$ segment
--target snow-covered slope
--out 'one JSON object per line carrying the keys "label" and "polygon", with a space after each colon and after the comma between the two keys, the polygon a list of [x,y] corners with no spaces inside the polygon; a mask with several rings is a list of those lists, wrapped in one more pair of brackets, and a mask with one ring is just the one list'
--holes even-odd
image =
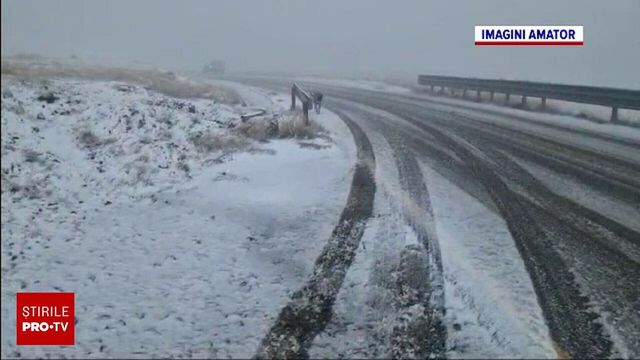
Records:
{"label": "snow-covered slope", "polygon": [[[232,107],[198,99],[180,100],[121,83],[62,80],[28,82],[2,77],[2,357],[168,357],[249,357],[290,294],[300,286],[337,221],[348,192],[355,152],[348,130],[338,117],[326,111],[314,117],[327,131],[315,139],[285,139],[259,143],[234,132],[245,107]],[[76,293],[76,347],[15,347],[15,295],[19,291],[72,291]],[[262,94],[272,113],[285,112],[287,96]]]}

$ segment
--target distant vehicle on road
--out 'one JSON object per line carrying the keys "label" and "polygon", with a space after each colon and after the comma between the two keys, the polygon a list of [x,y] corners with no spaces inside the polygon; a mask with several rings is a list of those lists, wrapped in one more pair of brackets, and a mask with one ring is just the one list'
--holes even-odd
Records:
{"label": "distant vehicle on road", "polygon": [[203,71],[203,73],[220,75],[225,73],[225,62],[221,60],[214,60],[204,66]]}

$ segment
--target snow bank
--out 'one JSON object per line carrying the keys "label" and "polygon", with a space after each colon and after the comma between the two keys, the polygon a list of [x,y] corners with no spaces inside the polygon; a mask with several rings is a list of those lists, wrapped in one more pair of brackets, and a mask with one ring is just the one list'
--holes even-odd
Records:
{"label": "snow bank", "polygon": [[[338,117],[326,111],[313,117],[328,131],[316,139],[285,139],[259,143],[233,133],[244,109],[195,99],[181,100],[122,83],[75,81],[22,81],[3,76],[2,85],[2,357],[250,357],[281,307],[302,283],[335,225],[348,193],[355,150],[348,130]],[[76,293],[76,347],[15,347],[15,293],[19,291],[72,291]],[[274,104],[284,103],[285,95],[266,96]],[[284,106],[274,106],[274,111],[284,111]]]}

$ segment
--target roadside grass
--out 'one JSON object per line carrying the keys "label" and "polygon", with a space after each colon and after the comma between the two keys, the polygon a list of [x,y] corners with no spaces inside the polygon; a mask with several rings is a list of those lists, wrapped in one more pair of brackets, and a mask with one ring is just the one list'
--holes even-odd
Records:
{"label": "roadside grass", "polygon": [[251,143],[250,143],[249,139],[231,134],[224,134],[212,132],[208,132],[203,134],[198,134],[190,137],[189,139],[198,151],[207,153],[219,151],[231,152],[249,149]]}
{"label": "roadside grass", "polygon": [[183,98],[200,98],[209,99],[219,103],[235,105],[243,102],[240,96],[232,89],[217,85],[195,82],[179,77],[173,73],[154,69],[134,69],[119,67],[111,67],[81,64],[71,64],[47,60],[23,59],[10,58],[3,58],[1,64],[1,71],[2,75],[8,75],[27,80],[44,80],[48,78],[73,78],[90,80],[119,81],[134,84],[172,97]]}
{"label": "roadside grass", "polygon": [[236,128],[236,133],[257,141],[267,141],[270,139],[286,139],[290,138],[299,139],[313,139],[325,133],[324,129],[312,119],[305,123],[302,113],[297,111],[283,114],[272,119],[258,118],[241,123]]}

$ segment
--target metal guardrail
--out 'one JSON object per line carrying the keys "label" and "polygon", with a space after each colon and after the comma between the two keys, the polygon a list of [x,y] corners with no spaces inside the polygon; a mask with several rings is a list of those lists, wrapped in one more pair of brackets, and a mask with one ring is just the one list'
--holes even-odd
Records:
{"label": "metal guardrail", "polygon": [[309,92],[305,90],[301,87],[295,83],[294,83],[292,87],[291,96],[291,108],[292,112],[295,109],[296,97],[302,101],[305,124],[308,124],[309,121],[308,114],[309,109],[314,108],[317,114],[319,114],[321,110],[321,103],[323,98],[323,94],[317,90]]}
{"label": "metal guardrail", "polygon": [[296,101],[296,97],[299,98],[302,104],[305,124],[308,124],[309,121],[308,114],[309,109],[313,107],[313,99],[310,94],[298,85],[295,82],[292,87],[291,94],[291,111],[295,110]]}
{"label": "metal guardrail", "polygon": [[432,93],[436,87],[440,87],[440,94],[448,87],[453,95],[456,90],[462,90],[462,96],[466,97],[467,90],[476,91],[476,99],[480,100],[481,92],[489,92],[492,101],[495,93],[505,93],[507,103],[511,94],[522,96],[522,104],[526,103],[527,97],[538,97],[542,99],[542,108],[546,107],[546,98],[573,102],[607,106],[612,108],[611,120],[614,124],[618,122],[618,108],[640,110],[640,91],[612,88],[568,85],[521,81],[515,81],[484,79],[467,78],[447,76],[418,75],[418,85],[430,86]]}

